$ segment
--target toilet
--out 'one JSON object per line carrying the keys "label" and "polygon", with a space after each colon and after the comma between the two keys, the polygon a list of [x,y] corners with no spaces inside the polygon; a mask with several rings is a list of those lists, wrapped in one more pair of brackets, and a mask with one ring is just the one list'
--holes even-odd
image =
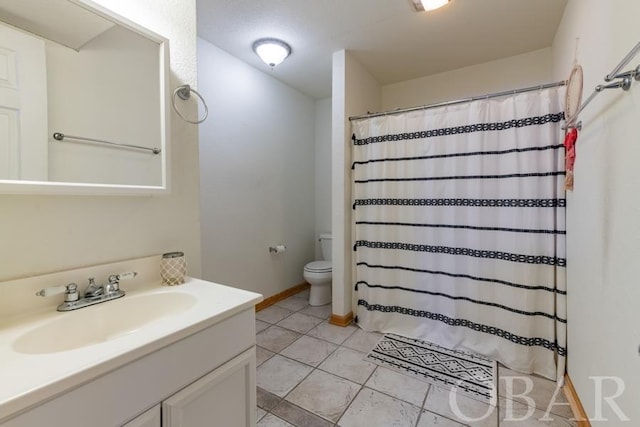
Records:
{"label": "toilet", "polygon": [[303,275],[306,282],[310,284],[309,304],[312,306],[319,306],[327,304],[331,302],[332,273],[331,256],[331,252],[332,238],[331,234],[320,234],[319,238],[323,260],[315,261],[306,264],[304,268]]}

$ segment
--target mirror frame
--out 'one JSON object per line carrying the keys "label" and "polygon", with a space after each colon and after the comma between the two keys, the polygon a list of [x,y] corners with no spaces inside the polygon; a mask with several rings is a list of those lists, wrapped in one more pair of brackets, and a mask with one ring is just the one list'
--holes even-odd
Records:
{"label": "mirror frame", "polygon": [[165,195],[170,193],[170,128],[169,124],[170,116],[169,106],[170,102],[170,71],[169,40],[162,36],[90,0],[66,0],[72,3],[158,43],[159,62],[160,66],[159,74],[160,82],[160,118],[161,134],[160,147],[162,155],[161,163],[162,173],[162,183],[158,186],[123,185],[67,182],[0,180],[0,195],[129,195],[134,196]]}

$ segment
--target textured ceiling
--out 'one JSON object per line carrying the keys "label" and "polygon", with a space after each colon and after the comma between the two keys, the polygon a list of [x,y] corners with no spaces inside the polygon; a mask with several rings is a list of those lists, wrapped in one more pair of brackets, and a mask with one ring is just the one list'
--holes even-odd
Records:
{"label": "textured ceiling", "polygon": [[[346,48],[383,85],[394,83],[523,53],[550,46],[567,0],[454,0],[442,9],[428,13],[415,13],[409,0],[197,0],[197,20],[199,36],[236,57],[315,98],[331,97],[331,64],[333,52]],[[265,37],[279,38],[291,44],[293,54],[272,71],[251,50],[252,42]]]}

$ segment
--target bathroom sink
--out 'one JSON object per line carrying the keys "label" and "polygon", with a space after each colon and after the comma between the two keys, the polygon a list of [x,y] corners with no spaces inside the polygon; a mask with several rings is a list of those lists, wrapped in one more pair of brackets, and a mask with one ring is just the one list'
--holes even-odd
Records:
{"label": "bathroom sink", "polygon": [[62,313],[59,318],[30,330],[17,338],[13,343],[13,349],[17,352],[25,354],[39,354],[63,352],[115,339],[137,331],[146,325],[184,312],[196,304],[197,298],[190,294],[179,292],[163,292],[158,293],[134,295],[71,312]]}

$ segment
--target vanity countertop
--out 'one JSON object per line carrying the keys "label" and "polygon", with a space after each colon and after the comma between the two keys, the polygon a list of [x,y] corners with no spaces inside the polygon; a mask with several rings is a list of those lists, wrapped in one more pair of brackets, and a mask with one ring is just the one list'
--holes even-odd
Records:
{"label": "vanity countertop", "polygon": [[[178,286],[162,286],[158,283],[128,291],[123,298],[74,311],[61,313],[54,310],[38,313],[18,321],[2,325],[0,331],[0,422],[37,404],[67,391],[126,364],[204,329],[245,310],[252,309],[263,297],[259,294],[188,277],[186,283]],[[194,302],[180,311],[160,316],[139,326],[100,341],[65,351],[45,352],[22,351],[16,344],[25,335],[58,321],[65,316],[78,316],[79,321],[65,334],[85,333],[81,319],[86,319],[91,310],[100,309],[101,313],[108,312],[117,321],[119,304],[134,299],[143,304],[147,296],[157,299],[158,294],[170,294],[160,298],[171,298],[177,294],[185,294],[175,300],[188,300]]]}

